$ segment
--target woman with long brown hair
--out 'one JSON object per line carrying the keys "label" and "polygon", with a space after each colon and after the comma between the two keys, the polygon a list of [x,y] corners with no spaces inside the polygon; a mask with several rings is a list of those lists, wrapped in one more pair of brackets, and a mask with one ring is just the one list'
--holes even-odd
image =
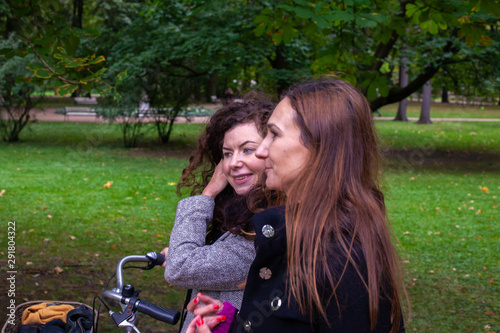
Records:
{"label": "woman with long brown hair", "polygon": [[[266,132],[265,124],[274,106],[260,95],[251,94],[244,97],[242,101],[232,103],[216,111],[199,138],[197,147],[190,159],[190,163],[184,170],[177,188],[179,195],[182,189],[189,189],[191,195],[178,203],[175,221],[171,234],[169,246],[161,252],[166,254],[165,269],[165,280],[174,285],[195,290],[187,295],[188,301],[195,297],[197,291],[203,291],[209,295],[240,305],[244,290],[239,286],[245,281],[249,267],[255,256],[252,234],[251,218],[254,213],[248,209],[247,201],[251,200],[257,208],[267,208],[268,198],[258,185],[264,169],[264,161],[255,157],[255,151],[263,139]],[[191,321],[193,315],[188,313],[185,320]]]}
{"label": "woman with long brown hair", "polygon": [[255,243],[257,254],[250,268],[241,309],[235,318],[225,314],[235,312],[231,305],[200,295],[188,306],[197,317],[190,325],[189,330],[206,331],[221,321],[222,316],[228,317],[224,325],[237,332],[404,332],[401,307],[402,285],[398,257],[392,244],[383,195],[377,180],[379,154],[376,134],[369,106],[363,95],[351,85],[340,80],[322,79],[301,84],[288,90],[268,121],[268,133],[258,149],[256,155],[265,160],[266,188],[286,192],[286,206],[268,209],[254,216],[252,224],[256,232]]}

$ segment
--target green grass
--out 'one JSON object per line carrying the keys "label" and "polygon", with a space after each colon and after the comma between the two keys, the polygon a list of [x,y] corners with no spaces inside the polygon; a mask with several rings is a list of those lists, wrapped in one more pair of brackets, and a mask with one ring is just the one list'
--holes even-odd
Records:
{"label": "green grass", "polygon": [[[497,105],[487,105],[483,106],[475,105],[431,103],[431,118],[487,118],[500,118],[500,107]],[[408,102],[407,116],[419,118],[420,114],[421,103],[415,102]],[[398,109],[398,103],[383,106],[380,110],[383,116],[390,117],[395,117]],[[375,113],[374,116],[378,116]]]}
{"label": "green grass", "polygon": [[[0,220],[5,229],[8,221],[16,220],[17,304],[29,300],[47,299],[81,301],[89,305],[113,272],[117,260],[126,255],[162,250],[167,244],[179,198],[175,193],[175,186],[203,124],[175,125],[171,143],[166,148],[156,142],[153,129],[141,139],[139,149],[123,149],[118,126],[98,123],[37,123],[21,134],[21,142],[13,144],[0,143],[0,188],[6,191],[0,198]],[[410,122],[376,121],[387,162],[383,166],[383,184],[390,217],[407,273],[406,283],[412,307],[412,318],[406,332],[500,332],[498,299],[499,253],[498,233],[500,181],[500,140],[497,123],[477,122],[441,122],[425,126]],[[182,304],[185,291],[165,284],[161,269],[145,272],[126,272],[127,280],[143,291],[142,296],[151,302],[179,308]],[[176,332],[144,316],[140,326],[156,332]],[[7,271],[6,232],[1,231],[0,271]],[[106,331],[112,331],[111,319],[103,314],[100,324]],[[109,181],[114,182],[110,188],[102,188]],[[63,268],[63,273],[56,274],[55,267]],[[7,300],[2,298],[0,304],[2,308]]]}

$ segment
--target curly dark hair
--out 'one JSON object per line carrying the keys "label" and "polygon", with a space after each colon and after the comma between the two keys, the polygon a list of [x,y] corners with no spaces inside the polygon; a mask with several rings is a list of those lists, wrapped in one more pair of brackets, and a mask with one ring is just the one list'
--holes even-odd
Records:
{"label": "curly dark hair", "polygon": [[[181,178],[177,186],[177,193],[181,196],[181,189],[190,189],[190,195],[199,195],[208,184],[217,165],[223,158],[222,148],[225,133],[237,125],[249,123],[254,123],[263,138],[267,131],[266,123],[275,106],[266,95],[252,92],[243,97],[241,101],[236,101],[223,107],[214,113],[204,131],[199,137],[196,149],[189,159],[189,165],[183,170]],[[255,211],[266,208],[275,196],[263,190],[262,186],[244,195],[237,195],[232,187],[228,184],[224,190],[215,197],[215,207],[212,221],[207,234],[207,243],[209,244],[216,240],[221,234],[227,231],[250,238],[249,234],[253,232],[250,221]],[[249,209],[249,203],[253,205]]]}

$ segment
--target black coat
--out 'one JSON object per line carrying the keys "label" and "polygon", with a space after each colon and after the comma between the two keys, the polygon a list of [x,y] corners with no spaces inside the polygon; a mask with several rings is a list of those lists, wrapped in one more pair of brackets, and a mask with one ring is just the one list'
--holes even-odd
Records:
{"label": "black coat", "polygon": [[[231,327],[231,332],[270,332],[274,333],[285,332],[370,332],[368,293],[364,285],[352,265],[348,265],[347,269],[337,290],[337,295],[342,311],[340,317],[337,303],[333,297],[326,309],[329,326],[321,316],[315,314],[311,323],[309,313],[301,314],[298,305],[292,300],[289,305],[286,287],[286,236],[284,206],[266,210],[254,216],[252,223],[256,233],[255,245],[256,249],[256,258],[250,267],[241,308],[238,316],[234,320]],[[373,332],[390,332],[390,311],[391,303],[381,299],[377,327]],[[331,264],[335,273],[343,272],[346,258],[332,257]],[[331,295],[332,290],[323,282],[325,299]],[[360,259],[359,267],[364,267],[364,260]],[[405,332],[403,327],[400,332]]]}

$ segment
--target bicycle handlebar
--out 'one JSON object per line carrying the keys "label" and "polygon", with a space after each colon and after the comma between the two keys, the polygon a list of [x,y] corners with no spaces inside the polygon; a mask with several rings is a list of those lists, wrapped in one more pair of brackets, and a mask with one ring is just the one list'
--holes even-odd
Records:
{"label": "bicycle handlebar", "polygon": [[107,290],[103,292],[104,297],[111,299],[126,305],[132,306],[133,309],[148,315],[155,319],[174,325],[176,324],[180,317],[180,313],[176,310],[168,309],[134,297],[130,298],[122,295],[124,283],[123,282],[123,269],[125,264],[129,262],[150,262],[146,269],[149,269],[157,265],[162,265],[166,258],[160,253],[150,252],[145,255],[132,255],[122,258],[116,266],[116,271],[117,287],[111,290]]}
{"label": "bicycle handlebar", "polygon": [[137,300],[136,307],[138,311],[148,315],[157,320],[170,324],[175,325],[180,318],[180,314],[178,311],[162,307],[143,300]]}

